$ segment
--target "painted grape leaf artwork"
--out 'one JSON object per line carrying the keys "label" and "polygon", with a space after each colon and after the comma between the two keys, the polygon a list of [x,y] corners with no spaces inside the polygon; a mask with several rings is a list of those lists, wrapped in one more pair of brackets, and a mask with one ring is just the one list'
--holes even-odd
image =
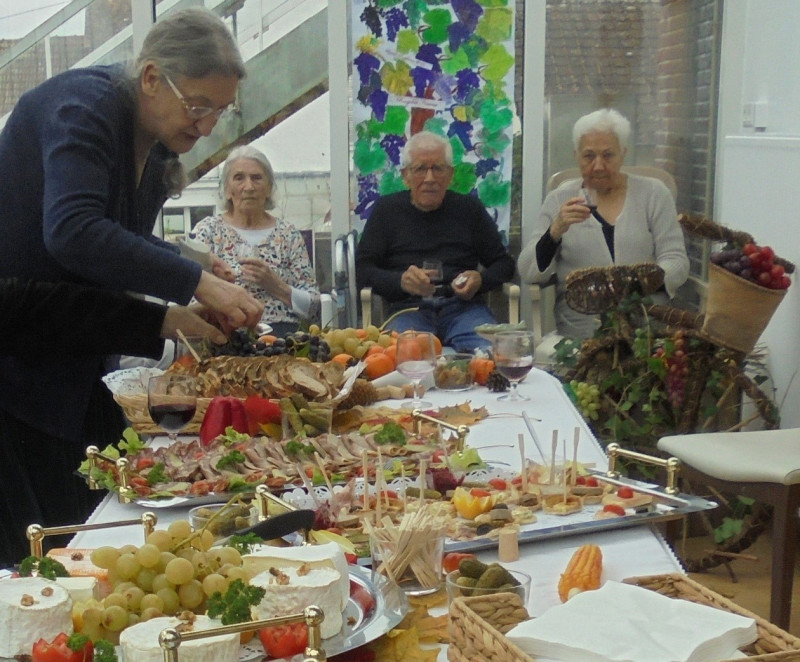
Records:
{"label": "painted grape leaf artwork", "polygon": [[433,131],[449,139],[453,149],[454,170],[450,189],[479,197],[497,222],[502,235],[508,235],[513,127],[514,3],[507,0],[354,0],[352,34],[355,47],[352,60],[355,68],[353,114],[355,130],[353,153],[357,184],[356,229],[361,230],[378,196],[405,189],[399,165],[402,149],[409,137],[420,130]]}

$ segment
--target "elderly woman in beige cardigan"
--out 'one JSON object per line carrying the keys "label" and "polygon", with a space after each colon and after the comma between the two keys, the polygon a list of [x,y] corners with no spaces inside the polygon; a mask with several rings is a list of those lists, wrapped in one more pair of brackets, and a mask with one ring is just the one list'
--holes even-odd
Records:
{"label": "elderly woman in beige cardigan", "polygon": [[572,129],[575,154],[582,178],[566,181],[547,195],[535,224],[532,242],[523,249],[517,265],[523,282],[545,283],[555,274],[557,278],[555,318],[559,334],[579,339],[591,336],[598,325],[597,319],[571,310],[564,300],[564,283],[567,275],[574,270],[590,267],[655,262],[664,270],[664,291],[654,296],[664,303],[688,278],[689,264],[672,194],[660,180],[623,173],[621,169],[625,157],[631,124],[616,110],[602,109],[579,118]]}

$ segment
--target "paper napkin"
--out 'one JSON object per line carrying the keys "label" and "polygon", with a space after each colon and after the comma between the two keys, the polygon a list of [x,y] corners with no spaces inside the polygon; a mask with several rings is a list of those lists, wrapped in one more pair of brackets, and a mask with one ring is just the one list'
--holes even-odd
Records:
{"label": "paper napkin", "polygon": [[758,637],[755,620],[712,607],[667,597],[645,588],[608,581],[600,589],[579,594],[563,604],[548,610],[541,617],[524,622],[512,629],[506,636],[531,656],[564,662],[705,662],[736,657],[738,648],[754,641]]}

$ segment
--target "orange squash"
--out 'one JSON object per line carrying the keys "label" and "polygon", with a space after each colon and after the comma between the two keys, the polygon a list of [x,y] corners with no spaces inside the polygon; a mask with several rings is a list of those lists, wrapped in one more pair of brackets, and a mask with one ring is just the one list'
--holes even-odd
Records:
{"label": "orange squash", "polygon": [[494,369],[495,365],[493,360],[484,358],[475,357],[470,362],[469,369],[473,377],[474,382],[480,385],[486,385],[489,376]]}
{"label": "orange squash", "polygon": [[601,583],[602,565],[602,553],[598,545],[586,544],[577,549],[570,560],[565,571],[561,576],[558,585],[558,590],[561,601],[565,602],[576,593],[599,588]]}

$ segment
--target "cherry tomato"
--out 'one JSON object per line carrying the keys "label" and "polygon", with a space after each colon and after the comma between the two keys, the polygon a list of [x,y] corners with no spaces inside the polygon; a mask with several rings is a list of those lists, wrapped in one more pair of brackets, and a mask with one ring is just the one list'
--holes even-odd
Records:
{"label": "cherry tomato", "polygon": [[588,487],[598,487],[599,485],[597,478],[593,476],[587,476],[585,479],[585,485]]}
{"label": "cherry tomato", "polygon": [[304,651],[308,642],[308,631],[305,623],[297,623],[289,625],[274,626],[260,629],[258,635],[267,654],[274,658],[282,658],[291,657]]}
{"label": "cherry tomato", "polygon": [[617,490],[617,494],[619,498],[625,499],[629,499],[634,496],[634,492],[631,487],[623,486]]}
{"label": "cherry tomato", "polygon": [[148,496],[152,491],[147,479],[141,476],[131,476],[129,483],[130,487],[135,491],[137,495],[142,496]]}
{"label": "cherry tomato", "polygon": [[68,644],[71,638],[74,646],[77,640],[74,635],[71,637],[64,633],[59,633],[50,644],[45,639],[41,638],[33,645],[32,654],[31,658],[33,662],[90,662],[93,658],[93,645],[91,641],[87,639],[79,650],[73,650]]}
{"label": "cherry tomato", "polygon": [[189,493],[193,495],[202,496],[208,495],[212,490],[212,484],[207,480],[198,480],[193,483],[189,489]]}
{"label": "cherry tomato", "polygon": [[447,573],[460,569],[458,568],[462,560],[476,558],[474,554],[468,553],[450,552],[443,557],[443,570]]}
{"label": "cherry tomato", "polygon": [[491,496],[491,492],[480,488],[472,488],[470,491],[470,495],[477,498],[487,497]]}
{"label": "cherry tomato", "polygon": [[488,482],[492,487],[498,490],[507,490],[507,481],[501,478],[491,478]]}
{"label": "cherry tomato", "polygon": [[578,485],[585,486],[587,483],[587,478],[584,476],[579,476],[581,475],[577,476],[575,480],[575,484]]}
{"label": "cherry tomato", "polygon": [[616,514],[620,516],[625,516],[626,513],[624,508],[618,504],[605,504],[602,511]]}
{"label": "cherry tomato", "polygon": [[151,467],[155,465],[155,460],[151,457],[140,457],[136,462],[136,470],[141,471],[144,469]]}

